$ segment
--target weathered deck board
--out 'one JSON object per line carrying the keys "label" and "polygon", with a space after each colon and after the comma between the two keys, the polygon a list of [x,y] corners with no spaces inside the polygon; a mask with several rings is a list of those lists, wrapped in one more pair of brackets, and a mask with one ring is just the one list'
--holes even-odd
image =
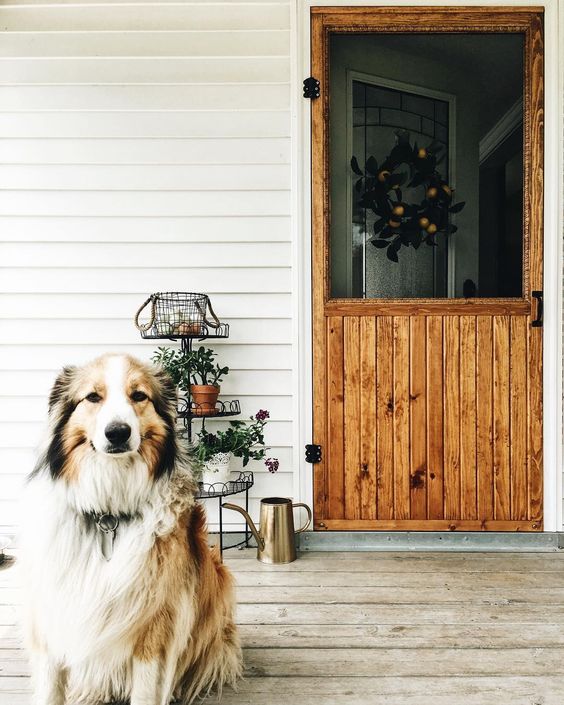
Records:
{"label": "weathered deck board", "polygon": [[[245,653],[246,676],[237,693],[227,690],[222,696],[221,705],[284,705],[299,696],[300,705],[485,705],[503,701],[502,694],[510,694],[511,705],[560,705],[564,700],[564,558],[561,554],[331,553],[306,554],[289,566],[264,566],[255,560],[252,550],[227,556],[238,583],[238,617]],[[0,705],[31,705],[29,667],[16,627],[19,610],[18,570],[16,566],[0,571]],[[210,705],[219,702],[213,696],[206,701]]]}

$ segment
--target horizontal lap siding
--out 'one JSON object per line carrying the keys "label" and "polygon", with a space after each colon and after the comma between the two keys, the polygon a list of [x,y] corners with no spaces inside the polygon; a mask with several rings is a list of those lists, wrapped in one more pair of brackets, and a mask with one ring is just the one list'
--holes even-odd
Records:
{"label": "horizontal lap siding", "polygon": [[30,470],[45,411],[47,392],[57,369],[65,363],[82,362],[107,350],[130,352],[147,360],[158,343],[139,339],[131,317],[148,292],[159,290],[202,290],[210,293],[219,316],[231,325],[232,337],[215,345],[231,371],[222,388],[226,399],[239,398],[246,417],[262,406],[273,414],[266,438],[282,465],[274,478],[256,463],[257,481],[251,492],[251,509],[264,494],[293,494],[293,381],[290,198],[290,8],[285,2],[152,3],[28,2],[18,0],[0,7],[0,140],[0,488],[0,528],[17,523],[17,499],[24,475]]}

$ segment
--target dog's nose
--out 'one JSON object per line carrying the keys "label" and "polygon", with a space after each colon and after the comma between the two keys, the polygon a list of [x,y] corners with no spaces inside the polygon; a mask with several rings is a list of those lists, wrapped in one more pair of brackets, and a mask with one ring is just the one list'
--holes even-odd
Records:
{"label": "dog's nose", "polygon": [[131,428],[127,423],[121,422],[111,422],[106,427],[104,432],[106,437],[113,445],[120,446],[124,444],[129,438],[131,434]]}

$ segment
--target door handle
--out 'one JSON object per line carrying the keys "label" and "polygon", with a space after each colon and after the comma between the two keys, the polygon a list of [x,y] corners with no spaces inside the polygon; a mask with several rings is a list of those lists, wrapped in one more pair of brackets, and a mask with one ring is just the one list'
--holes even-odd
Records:
{"label": "door handle", "polygon": [[543,327],[543,290],[536,290],[531,292],[533,298],[537,299],[537,316],[532,322],[532,327]]}

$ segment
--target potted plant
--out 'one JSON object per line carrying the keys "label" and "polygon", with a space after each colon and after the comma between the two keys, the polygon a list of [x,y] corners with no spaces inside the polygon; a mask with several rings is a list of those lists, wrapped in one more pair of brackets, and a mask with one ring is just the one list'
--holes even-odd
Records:
{"label": "potted plant", "polygon": [[197,350],[190,351],[176,350],[166,347],[159,347],[152,359],[155,363],[160,365],[170,376],[179,389],[186,394],[191,394],[194,405],[193,413],[199,415],[213,415],[216,410],[216,405],[220,390],[220,383],[229,370],[228,366],[222,367],[215,362],[216,352],[201,345]]}
{"label": "potted plant", "polygon": [[[265,458],[268,448],[264,442],[264,428],[270,415],[267,410],[259,410],[255,415],[250,417],[250,422],[238,421],[231,421],[227,429],[210,433],[203,429],[198,433],[198,444],[196,450],[196,455],[203,465],[203,473],[202,480],[205,484],[224,483],[228,481],[231,469],[231,461],[234,456],[243,458],[243,468],[247,465],[250,460],[261,460]],[[276,458],[266,458],[265,464],[270,472],[275,473],[280,465]]]}
{"label": "potted plant", "polygon": [[195,406],[194,413],[201,415],[212,415],[215,411],[220,389],[220,383],[229,370],[228,366],[222,367],[215,362],[216,352],[201,345],[198,349],[189,353],[190,375],[191,380],[190,391]]}

